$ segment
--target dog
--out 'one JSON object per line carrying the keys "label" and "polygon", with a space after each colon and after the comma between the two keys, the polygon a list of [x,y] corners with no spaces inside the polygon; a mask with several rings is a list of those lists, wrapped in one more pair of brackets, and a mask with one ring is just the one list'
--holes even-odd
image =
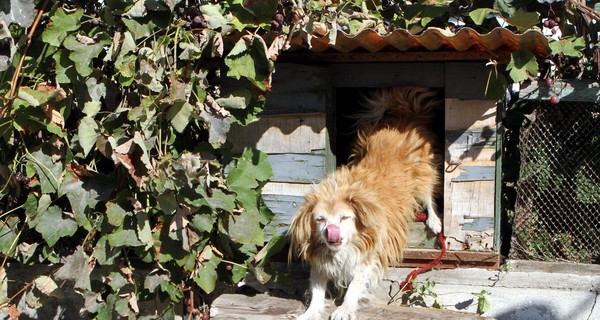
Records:
{"label": "dog", "polygon": [[348,164],[340,167],[317,185],[305,197],[305,202],[296,213],[288,230],[290,241],[289,260],[298,257],[310,263],[310,287],[311,301],[306,311],[298,319],[320,319],[325,310],[325,296],[329,281],[339,290],[346,289],[343,302],[329,317],[333,320],[355,320],[360,301],[368,297],[370,290],[376,287],[388,266],[399,263],[408,240],[409,225],[418,211],[424,209],[428,211],[427,225],[436,234],[442,231],[442,223],[436,213],[434,194],[440,186],[439,167],[439,153],[435,152],[435,135],[430,128],[435,109],[439,106],[435,91],[420,87],[402,87],[398,88],[381,89],[366,99],[367,111],[357,115],[357,138],[352,149]]}

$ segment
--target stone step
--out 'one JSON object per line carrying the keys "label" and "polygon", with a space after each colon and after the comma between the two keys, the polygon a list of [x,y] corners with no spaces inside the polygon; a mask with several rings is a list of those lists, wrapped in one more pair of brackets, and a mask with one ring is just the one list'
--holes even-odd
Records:
{"label": "stone step", "polygon": [[[301,301],[291,298],[286,298],[278,297],[267,294],[258,294],[253,296],[249,296],[240,294],[223,294],[214,300],[211,306],[210,317],[211,320],[275,320],[294,319],[304,311],[305,307]],[[373,305],[359,309],[358,318],[362,320],[399,319],[432,320],[474,320],[491,319],[474,314],[438,309],[384,305]],[[331,303],[326,313],[329,314],[334,310],[335,306]]]}

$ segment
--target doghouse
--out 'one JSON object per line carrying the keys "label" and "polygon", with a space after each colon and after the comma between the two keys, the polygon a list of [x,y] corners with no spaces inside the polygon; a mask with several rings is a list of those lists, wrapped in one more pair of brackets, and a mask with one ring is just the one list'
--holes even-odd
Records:
{"label": "doghouse", "polygon": [[[547,53],[547,40],[538,32],[532,31],[517,36],[502,28],[482,36],[467,27],[454,36],[447,36],[440,30],[432,29],[416,37],[401,29],[385,37],[367,29],[352,38],[339,32],[335,47],[330,45],[327,38],[312,38],[311,47],[299,36],[291,40],[292,48],[278,59],[265,111],[260,120],[246,127],[233,127],[228,138],[239,152],[245,147],[255,147],[269,154],[274,176],[264,189],[263,196],[276,217],[266,232],[271,235],[284,232],[296,210],[303,202],[303,195],[317,182],[347,160],[348,146],[352,139],[350,115],[360,109],[360,96],[369,89],[409,85],[419,85],[438,89],[445,106],[436,125],[444,148],[444,162],[443,166],[444,188],[439,211],[443,213],[444,230],[449,251],[442,265],[450,266],[498,267],[500,259],[499,249],[500,243],[499,168],[501,157],[501,124],[497,102],[485,98],[485,90],[491,68],[485,64],[492,60],[500,63],[507,62],[511,51],[528,50],[540,55]],[[434,259],[439,253],[436,237],[429,233],[423,222],[415,222],[411,228],[410,249],[406,250],[404,265],[418,265]]]}

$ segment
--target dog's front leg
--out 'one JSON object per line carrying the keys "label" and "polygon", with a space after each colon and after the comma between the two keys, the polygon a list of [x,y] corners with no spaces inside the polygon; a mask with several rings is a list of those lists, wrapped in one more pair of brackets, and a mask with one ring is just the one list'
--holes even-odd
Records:
{"label": "dog's front leg", "polygon": [[320,319],[322,314],[324,313],[325,305],[325,297],[327,285],[328,280],[326,276],[316,271],[311,270],[310,281],[310,285],[311,301],[307,310],[303,314],[298,317],[298,320],[315,320]]}
{"label": "dog's front leg", "polygon": [[358,269],[349,285],[342,304],[332,313],[330,319],[333,320],[354,320],[358,318],[356,314],[360,300],[369,290],[370,285],[374,284],[373,279],[375,275],[373,266],[367,265]]}

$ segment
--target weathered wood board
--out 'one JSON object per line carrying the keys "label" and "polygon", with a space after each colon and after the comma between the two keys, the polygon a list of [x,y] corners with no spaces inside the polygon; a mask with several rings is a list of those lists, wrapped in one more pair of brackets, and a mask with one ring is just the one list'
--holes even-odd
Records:
{"label": "weathered wood board", "polygon": [[538,100],[542,99],[545,100],[550,99],[551,96],[556,95],[563,101],[600,102],[600,85],[597,81],[589,80],[564,80],[555,82],[553,88],[548,87],[545,83],[540,84],[538,81],[532,81],[528,84],[523,86],[520,91],[519,94],[520,99]]}
{"label": "weathered wood board", "polygon": [[[210,311],[210,319],[217,320],[274,320],[295,319],[306,310],[302,301],[290,298],[283,298],[265,294],[260,294],[252,296],[248,296],[239,294],[223,294],[213,301]],[[413,308],[406,306],[374,305],[359,308],[357,317],[364,320],[399,319],[459,320],[486,319],[476,314],[452,311],[443,309],[421,308]],[[330,300],[326,300],[326,313],[329,314],[335,310],[336,306]]]}
{"label": "weathered wood board", "polygon": [[245,127],[237,125],[233,125],[228,135],[228,141],[231,141],[233,145],[233,152],[240,153],[247,147],[251,147],[256,148],[268,154],[275,153],[300,153],[304,154],[309,153],[314,150],[324,150],[326,147],[326,122],[325,113],[310,113],[306,114],[270,115],[262,116],[259,120]]}
{"label": "weathered wood board", "polygon": [[472,100],[446,99],[445,112],[445,137],[446,143],[444,179],[444,230],[450,250],[479,251],[495,251],[494,235],[495,229],[495,195],[496,185],[495,181],[496,139],[496,105],[494,101],[480,100]]}

